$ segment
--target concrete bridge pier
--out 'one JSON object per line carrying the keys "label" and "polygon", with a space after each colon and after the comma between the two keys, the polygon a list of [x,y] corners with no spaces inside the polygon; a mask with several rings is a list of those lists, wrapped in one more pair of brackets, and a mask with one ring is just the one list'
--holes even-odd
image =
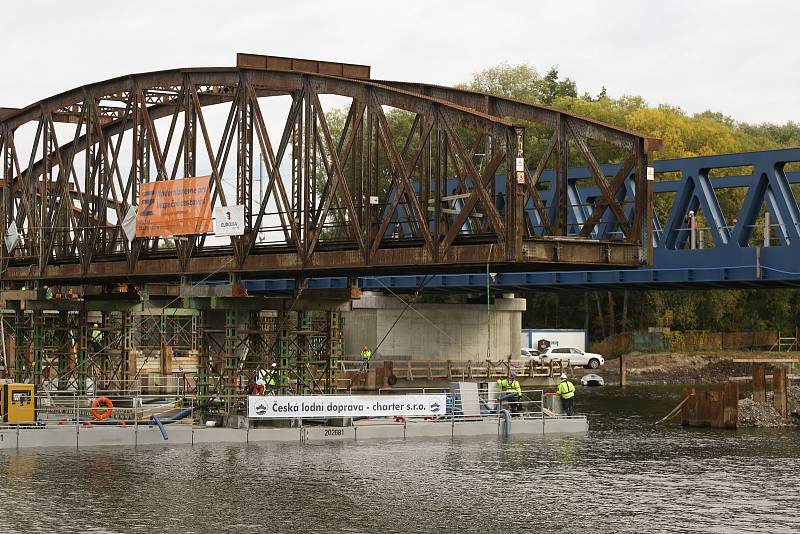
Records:
{"label": "concrete bridge pier", "polygon": [[[487,343],[489,339],[487,316],[491,316],[491,349],[488,359],[497,360],[519,357],[521,345],[521,330],[522,314],[526,308],[526,301],[509,292],[493,300],[489,315],[486,304],[413,303],[409,306],[396,297],[375,292],[363,292],[360,299],[351,301],[347,310],[343,312],[343,353],[346,358],[357,358],[365,343],[374,351],[376,359],[397,360],[418,359],[464,361],[478,361],[487,359]],[[407,303],[411,297],[403,297]]]}

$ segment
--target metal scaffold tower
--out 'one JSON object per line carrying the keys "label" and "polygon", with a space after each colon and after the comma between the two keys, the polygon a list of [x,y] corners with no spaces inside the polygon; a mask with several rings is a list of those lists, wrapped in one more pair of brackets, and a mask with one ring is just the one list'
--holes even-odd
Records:
{"label": "metal scaffold tower", "polygon": [[[192,286],[174,286],[167,292],[164,286],[151,286],[141,292],[98,295],[60,295],[49,298],[45,290],[4,290],[6,306],[2,313],[8,364],[4,370],[5,376],[51,391],[74,391],[81,394],[106,391],[125,392],[155,384],[167,377],[181,377],[188,386],[187,393],[197,395],[200,403],[221,402],[228,412],[235,410],[240,401],[243,387],[276,365],[277,379],[276,392],[292,394],[333,392],[344,386],[335,369],[341,354],[341,317],[339,311],[291,310],[286,300],[245,297],[189,297],[191,307],[183,307],[182,300],[168,299],[163,293],[184,291],[190,294]],[[230,288],[238,285],[238,279],[232,276]],[[213,308],[214,300],[223,308]],[[216,294],[226,293],[223,287]]]}

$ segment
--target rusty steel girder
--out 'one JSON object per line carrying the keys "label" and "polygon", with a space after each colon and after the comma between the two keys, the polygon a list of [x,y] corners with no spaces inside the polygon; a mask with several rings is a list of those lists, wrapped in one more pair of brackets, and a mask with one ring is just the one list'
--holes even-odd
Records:
{"label": "rusty steel girder", "polygon": [[[637,266],[650,259],[652,190],[645,176],[656,142],[638,134],[532,104],[462,90],[420,84],[370,80],[369,67],[241,54],[236,68],[183,69],[131,75],[76,88],[18,110],[6,109],[0,117],[0,213],[4,231],[14,224],[22,237],[14,251],[0,253],[5,281],[161,279],[190,275],[289,275],[466,270],[490,261],[500,269],[563,268],[570,265]],[[188,235],[171,238],[125,237],[121,222],[138,201],[142,183],[210,174],[213,206],[244,205],[246,230],[243,236]],[[602,194],[588,206],[570,206],[566,174],[571,156],[585,162]],[[592,150],[600,142],[617,149],[624,166],[615,177],[605,177]],[[559,173],[554,204],[546,207],[540,199],[538,178],[547,167]],[[550,140],[540,152],[524,146],[524,129],[532,125],[545,129]],[[593,229],[602,222],[618,228],[618,240],[592,240]],[[581,228],[567,228],[568,209],[584,209],[590,214]],[[633,172],[638,195],[625,199],[622,183]],[[275,102],[282,103],[285,114],[275,121]],[[545,230],[535,232],[533,219]]]}

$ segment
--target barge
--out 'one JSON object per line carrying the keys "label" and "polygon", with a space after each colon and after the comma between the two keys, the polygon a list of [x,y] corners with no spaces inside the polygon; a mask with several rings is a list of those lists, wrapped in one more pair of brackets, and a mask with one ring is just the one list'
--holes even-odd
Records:
{"label": "barge", "polygon": [[[247,396],[247,415],[209,416],[186,406],[186,397],[157,404],[133,397],[128,407],[113,406],[74,397],[71,404],[50,401],[47,406],[37,408],[35,419],[27,424],[3,424],[0,428],[0,450],[58,447],[80,448],[103,446],[137,447],[142,446],[190,446],[212,443],[306,443],[428,439],[458,439],[463,437],[512,438],[530,439],[551,434],[581,434],[589,431],[586,416],[564,416],[546,407],[546,396],[540,391],[526,392],[525,399],[514,406],[504,405],[491,390],[481,396],[476,383],[453,383],[449,391],[396,392],[378,395],[321,395]],[[159,412],[147,413],[148,405]],[[110,417],[97,420],[109,412]]]}

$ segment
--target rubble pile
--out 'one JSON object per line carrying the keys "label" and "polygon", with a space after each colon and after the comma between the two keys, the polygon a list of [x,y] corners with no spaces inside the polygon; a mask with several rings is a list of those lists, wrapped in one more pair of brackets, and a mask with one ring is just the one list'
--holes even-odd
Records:
{"label": "rubble pile", "polygon": [[[767,403],[755,403],[751,397],[739,400],[738,409],[739,427],[746,427],[773,428],[782,427],[793,426],[798,423],[798,419],[791,416],[787,419],[782,418],[773,405],[773,396],[771,392],[767,392]],[[800,410],[800,386],[790,386],[788,390],[789,410],[796,413]]]}

